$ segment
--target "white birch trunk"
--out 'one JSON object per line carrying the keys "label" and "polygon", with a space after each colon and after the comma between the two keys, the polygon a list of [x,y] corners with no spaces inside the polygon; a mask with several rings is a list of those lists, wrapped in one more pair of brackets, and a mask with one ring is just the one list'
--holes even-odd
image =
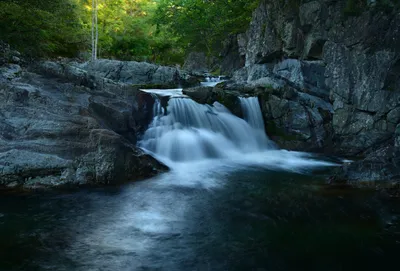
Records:
{"label": "white birch trunk", "polygon": [[97,0],[92,0],[92,29],[91,27],[92,33],[92,61],[95,61],[97,58],[97,50],[98,36],[98,32],[97,13]]}
{"label": "white birch trunk", "polygon": [[95,46],[95,59],[97,59],[98,55],[98,37],[99,33],[98,29],[99,31],[98,20],[98,0],[94,0],[96,1],[95,16],[95,25],[96,29]]}

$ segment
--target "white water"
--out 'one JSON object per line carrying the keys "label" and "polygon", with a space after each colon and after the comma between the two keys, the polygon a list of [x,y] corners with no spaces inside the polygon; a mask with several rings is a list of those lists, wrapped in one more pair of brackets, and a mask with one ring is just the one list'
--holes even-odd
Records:
{"label": "white water", "polygon": [[261,110],[257,97],[250,97],[248,98],[240,97],[241,106],[244,117],[244,118],[250,125],[252,127],[257,130],[260,130],[265,131],[265,128]]}
{"label": "white water", "polygon": [[144,134],[139,146],[172,168],[182,170],[192,176],[200,169],[208,171],[222,166],[226,168],[251,165],[261,167],[293,171],[302,171],[307,168],[334,165],[328,162],[315,160],[311,155],[305,153],[282,150],[278,150],[276,146],[266,135],[261,110],[257,98],[253,97],[247,98],[240,98],[244,119],[235,116],[223,105],[216,102],[213,106],[199,104],[189,98],[176,96],[169,100],[166,112],[156,100],[154,107],[154,119],[149,128]]}
{"label": "white water", "polygon": [[182,93],[182,88],[178,88],[176,89],[139,89],[142,91],[147,93],[154,94],[161,96],[176,97],[188,97]]}
{"label": "white water", "polygon": [[201,85],[204,86],[214,87],[215,86],[219,83],[223,82],[225,81],[221,79],[221,76],[217,76],[219,77],[206,77],[205,80],[206,80],[205,82],[201,82]]}
{"label": "white water", "polygon": [[[255,152],[265,149],[273,149],[273,143],[266,137],[265,133],[253,128],[245,121],[231,114],[228,109],[222,105],[217,103],[213,106],[199,104],[188,98],[171,98],[167,108],[168,115],[163,115],[163,111],[157,110],[158,114],[154,119],[150,127],[145,133],[143,139],[140,143],[141,147],[159,156],[175,161],[194,161],[203,160],[209,158],[231,158],[237,155]],[[158,100],[155,104],[155,108],[159,108]]]}

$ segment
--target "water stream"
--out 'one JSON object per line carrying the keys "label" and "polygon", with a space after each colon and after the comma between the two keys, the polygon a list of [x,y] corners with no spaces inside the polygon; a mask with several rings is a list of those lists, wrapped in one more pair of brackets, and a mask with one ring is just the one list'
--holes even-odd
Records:
{"label": "water stream", "polygon": [[385,201],[375,191],[329,189],[325,185],[325,177],[334,163],[311,154],[279,150],[265,134],[259,106],[256,98],[241,98],[244,120],[234,116],[222,104],[200,105],[181,94],[180,90],[163,91],[156,90],[172,98],[165,109],[157,101],[153,109],[155,118],[138,145],[170,166],[171,171],[151,179],[119,187],[85,190],[77,192],[16,195],[3,195],[0,199],[0,270],[70,270],[85,271],[186,270],[359,270],[383,270],[396,266],[400,243],[399,204]]}

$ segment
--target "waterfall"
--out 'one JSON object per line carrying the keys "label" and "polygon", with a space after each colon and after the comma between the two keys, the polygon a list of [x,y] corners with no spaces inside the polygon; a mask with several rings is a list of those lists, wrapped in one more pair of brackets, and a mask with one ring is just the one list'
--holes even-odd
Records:
{"label": "waterfall", "polygon": [[226,81],[222,79],[222,76],[214,77],[210,77],[210,76],[205,78],[206,81],[202,82],[201,83],[202,86],[206,86],[213,87],[217,85],[217,84]]}
{"label": "waterfall", "polygon": [[168,159],[172,161],[190,161],[201,160],[211,158],[228,158],[237,157],[243,154],[258,152],[274,148],[273,142],[269,140],[264,131],[261,111],[256,98],[240,98],[245,116],[245,120],[237,117],[230,112],[226,107],[221,104],[216,102],[212,106],[200,104],[186,97],[174,97],[169,100],[166,112],[161,108],[160,104],[156,101],[154,105],[154,119],[150,126],[139,143],[139,146],[156,156]]}
{"label": "waterfall", "polygon": [[240,101],[242,110],[244,117],[245,120],[249,123],[251,127],[258,130],[265,131],[265,128],[261,110],[257,97],[248,97],[250,98],[239,97]]}

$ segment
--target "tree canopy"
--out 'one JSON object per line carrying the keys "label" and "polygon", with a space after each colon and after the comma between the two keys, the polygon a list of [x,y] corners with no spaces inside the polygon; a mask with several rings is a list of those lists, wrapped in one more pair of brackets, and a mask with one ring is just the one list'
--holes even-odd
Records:
{"label": "tree canopy", "polygon": [[81,19],[81,5],[80,0],[2,0],[0,3],[0,39],[12,44],[16,48],[28,54],[37,56],[52,55],[70,56],[75,54],[81,49],[83,49],[87,40],[84,25]]}
{"label": "tree canopy", "polygon": [[[246,29],[258,0],[105,0],[98,0],[98,26],[99,32],[98,53],[100,58],[114,58],[124,60],[133,60],[157,62],[162,64],[181,63],[186,53],[192,50],[198,50],[207,52],[211,54],[218,52],[221,43],[228,35],[241,32]],[[92,0],[0,0],[0,40],[7,42],[17,49],[28,55],[43,57],[62,56],[74,57],[82,54],[90,51]]]}
{"label": "tree canopy", "polygon": [[212,54],[214,50],[218,50],[221,43],[228,35],[244,32],[248,26],[251,18],[251,14],[258,4],[259,0],[164,0],[160,0],[158,6],[155,16],[155,23],[160,27],[165,27],[175,35],[186,49],[193,50],[202,50]]}

